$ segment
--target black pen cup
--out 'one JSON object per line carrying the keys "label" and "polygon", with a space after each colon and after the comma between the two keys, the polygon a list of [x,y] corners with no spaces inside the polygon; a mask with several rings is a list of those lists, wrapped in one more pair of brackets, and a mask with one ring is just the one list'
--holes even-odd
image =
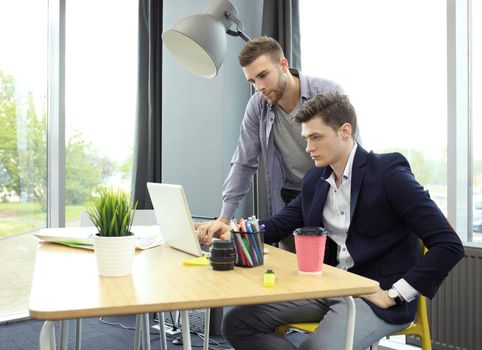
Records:
{"label": "black pen cup", "polygon": [[235,261],[235,252],[232,241],[227,240],[214,240],[211,245],[210,250],[210,263],[214,271],[215,270],[220,270],[220,271],[233,269]]}
{"label": "black pen cup", "polygon": [[263,265],[264,261],[264,231],[256,232],[239,232],[231,230],[231,236],[235,251],[235,265],[243,267],[253,267]]}

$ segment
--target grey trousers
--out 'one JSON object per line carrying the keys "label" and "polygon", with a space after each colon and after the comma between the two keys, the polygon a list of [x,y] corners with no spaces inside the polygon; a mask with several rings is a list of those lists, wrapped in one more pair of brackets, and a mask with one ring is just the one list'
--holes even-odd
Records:
{"label": "grey trousers", "polygon": [[[298,348],[304,350],[333,350],[344,349],[347,314],[347,305],[343,298],[331,298],[288,302],[271,304],[242,306],[233,308],[225,315],[222,327],[223,335],[235,349],[244,350],[252,350],[256,349],[265,350],[271,349],[275,350],[296,349],[296,346],[283,336],[277,335],[273,332],[278,326],[291,323],[314,322],[321,322],[316,332],[310,335]],[[406,328],[409,324],[390,324],[379,318],[361,298],[354,298],[356,310],[354,341],[353,349],[364,350],[385,336]]]}

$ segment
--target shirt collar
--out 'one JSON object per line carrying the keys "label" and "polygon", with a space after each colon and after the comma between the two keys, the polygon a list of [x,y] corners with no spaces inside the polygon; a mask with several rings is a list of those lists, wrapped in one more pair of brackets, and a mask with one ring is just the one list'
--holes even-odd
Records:
{"label": "shirt collar", "polygon": [[301,73],[298,69],[294,68],[289,68],[290,71],[292,75],[298,77],[300,82],[300,98],[305,101],[306,101],[312,98],[308,89],[308,85],[306,76]]}
{"label": "shirt collar", "polygon": [[352,171],[354,158],[356,151],[357,147],[357,143],[355,142],[351,152],[348,159],[347,163],[344,170],[343,177],[346,179],[351,179],[352,175]]}
{"label": "shirt collar", "polygon": [[[347,180],[351,180],[352,172],[353,162],[357,147],[357,143],[355,142],[348,159],[344,169],[342,177],[343,177],[343,181]],[[331,173],[329,177],[325,179],[331,186],[335,187],[335,174],[332,170]]]}

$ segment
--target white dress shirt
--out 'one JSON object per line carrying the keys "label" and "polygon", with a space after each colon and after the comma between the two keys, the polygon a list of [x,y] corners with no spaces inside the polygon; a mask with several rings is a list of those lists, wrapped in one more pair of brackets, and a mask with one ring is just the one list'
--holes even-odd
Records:
{"label": "white dress shirt", "polygon": [[[346,270],[354,266],[354,262],[346,246],[346,240],[350,223],[350,207],[352,168],[354,156],[358,145],[355,143],[349,157],[343,173],[340,186],[336,186],[335,175],[334,171],[326,181],[330,186],[325,206],[323,212],[323,219],[324,227],[328,232],[328,236],[336,243],[338,247],[337,251],[338,263],[337,267],[341,269]],[[409,284],[403,279],[401,279],[393,285],[403,299],[409,302],[414,299],[419,293]]]}

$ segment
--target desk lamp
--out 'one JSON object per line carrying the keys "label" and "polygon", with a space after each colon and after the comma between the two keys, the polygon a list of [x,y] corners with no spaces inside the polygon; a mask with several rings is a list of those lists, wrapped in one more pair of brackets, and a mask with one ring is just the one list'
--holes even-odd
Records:
{"label": "desk lamp", "polygon": [[[166,46],[176,59],[180,63],[195,74],[208,78],[212,78],[216,76],[223,62],[226,50],[227,43],[226,34],[233,36],[239,36],[246,41],[251,40],[243,31],[243,25],[239,18],[238,9],[228,0],[215,0],[207,10],[203,14],[199,14],[183,18],[176,23],[173,27],[162,34],[162,38]],[[230,29],[235,24],[235,30]]]}

